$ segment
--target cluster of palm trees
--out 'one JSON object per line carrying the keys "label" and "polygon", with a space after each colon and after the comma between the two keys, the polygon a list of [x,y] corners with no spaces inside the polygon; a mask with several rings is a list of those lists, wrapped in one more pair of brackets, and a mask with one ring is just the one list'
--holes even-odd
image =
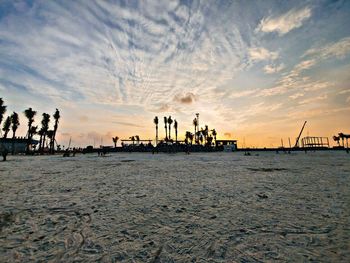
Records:
{"label": "cluster of palm trees", "polygon": [[139,144],[140,140],[140,139],[139,135],[134,135],[136,136],[132,136],[128,138],[132,141],[133,146],[136,140],[137,144]]}
{"label": "cluster of palm trees", "polygon": [[209,130],[208,124],[207,126],[206,124],[204,130],[203,128],[199,129],[197,120],[196,117],[193,121],[193,124],[195,129],[194,133],[189,132],[191,131],[186,131],[185,136],[185,140],[186,144],[193,144],[193,139],[195,143],[195,144],[199,145],[212,146],[214,140],[216,145],[216,139],[217,133],[215,129]]}
{"label": "cluster of palm trees", "polygon": [[[31,108],[29,108],[24,111],[25,116],[28,120],[28,127],[26,136],[27,142],[26,152],[29,153],[32,143],[33,136],[37,134],[40,136],[39,145],[39,152],[43,153],[45,147],[49,148],[49,153],[54,153],[54,147],[56,140],[56,135],[59,121],[60,117],[60,113],[57,108],[53,115],[54,121],[54,125],[53,129],[49,130],[50,115],[46,113],[42,114],[41,128],[38,131],[38,126],[33,125],[35,117],[38,113]],[[14,112],[6,118],[3,124],[2,130],[4,133],[2,138],[7,138],[9,131],[12,130],[12,139],[16,138],[16,132],[20,124],[19,119],[18,113]],[[5,106],[2,98],[0,98],[0,126],[6,112],[7,106]],[[13,152],[15,148],[12,146]],[[12,143],[14,144],[14,139]]]}
{"label": "cluster of palm trees", "polygon": [[[191,131],[186,131],[185,136],[185,143],[193,145],[193,139],[198,146],[199,144],[211,146],[214,139],[216,143],[216,138],[217,134],[215,129],[210,130],[206,124],[204,130],[203,128],[199,129],[199,114],[197,113],[195,118],[193,121],[194,129],[194,133],[189,132]],[[172,124],[175,131],[175,142],[178,143],[178,123],[175,119],[174,121],[171,116],[167,117],[164,117],[164,122],[165,136],[164,140],[167,142],[172,142],[171,135],[171,130]],[[156,144],[158,144],[159,139],[158,132],[159,118],[156,116],[153,121],[155,125],[156,129]]]}
{"label": "cluster of palm trees", "polygon": [[[168,117],[164,116],[164,120],[165,136],[164,140],[167,142],[171,142],[173,141],[171,138],[171,127],[173,123],[175,125],[173,125],[175,132],[175,141],[177,144],[178,138],[178,123],[175,119],[174,121],[171,116]],[[156,146],[158,143],[159,139],[158,132],[158,128],[159,120],[157,116],[156,116],[153,121],[156,127]]]}
{"label": "cluster of palm trees", "polygon": [[350,138],[350,134],[345,134],[341,132],[337,134],[339,135],[338,136],[334,135],[333,138],[334,141],[337,142],[337,143],[340,148],[340,140],[342,140],[342,147],[344,147],[344,140],[346,140],[346,148],[348,148],[348,139]]}

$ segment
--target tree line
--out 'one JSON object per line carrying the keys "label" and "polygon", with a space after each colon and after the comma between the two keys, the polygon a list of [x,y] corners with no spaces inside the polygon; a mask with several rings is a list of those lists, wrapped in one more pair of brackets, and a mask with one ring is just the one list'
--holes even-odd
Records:
{"label": "tree line", "polygon": [[[57,108],[52,116],[54,121],[53,129],[49,129],[50,122],[51,116],[46,113],[42,113],[41,125],[40,130],[38,125],[34,126],[34,119],[37,114],[37,111],[34,111],[31,107],[23,111],[25,117],[27,118],[27,132],[25,138],[27,139],[27,143],[26,152],[29,153],[31,149],[32,141],[34,135],[40,135],[38,151],[43,154],[45,147],[48,148],[50,153],[54,153],[55,149],[55,141],[57,146],[56,137],[60,116],[59,110]],[[2,98],[0,98],[0,126],[3,122],[2,130],[3,132],[2,138],[6,139],[10,131],[12,130],[12,134],[13,144],[14,146],[14,139],[16,139],[16,134],[17,130],[20,125],[18,113],[14,112],[6,117],[6,119],[4,119],[7,109]],[[14,147],[12,147],[13,151],[14,154]]]}

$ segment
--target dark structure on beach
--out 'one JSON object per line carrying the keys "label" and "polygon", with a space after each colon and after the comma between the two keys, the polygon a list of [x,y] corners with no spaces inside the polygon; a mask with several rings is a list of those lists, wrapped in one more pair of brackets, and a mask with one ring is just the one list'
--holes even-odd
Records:
{"label": "dark structure on beach", "polygon": [[[0,141],[0,149],[1,151],[7,149],[7,151],[15,153],[26,153],[27,150],[28,140],[27,138],[14,138],[16,139],[10,138],[1,138]],[[39,142],[38,140],[34,140],[32,139],[30,143],[31,147],[35,148],[38,144]]]}

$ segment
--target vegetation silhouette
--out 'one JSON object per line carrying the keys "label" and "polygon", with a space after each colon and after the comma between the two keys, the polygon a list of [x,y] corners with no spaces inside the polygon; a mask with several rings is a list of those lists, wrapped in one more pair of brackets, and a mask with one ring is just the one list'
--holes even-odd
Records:
{"label": "vegetation silhouette", "polygon": [[7,106],[4,105],[4,102],[2,98],[0,98],[0,126],[3,120],[4,115],[6,112]]}
{"label": "vegetation silhouette", "polygon": [[[27,120],[27,131],[24,137],[17,137],[17,130],[20,125],[19,116],[15,111],[3,121],[7,108],[4,104],[4,100],[0,97],[0,125],[2,124],[1,134],[0,145],[0,151],[8,150],[3,142],[11,143],[12,147],[12,155],[17,151],[17,144],[20,143],[19,145],[25,145],[25,147],[19,146],[21,150],[28,154],[35,153],[37,141],[33,140],[34,135],[38,134],[40,137],[38,152],[43,153],[44,147],[49,147],[49,153],[54,153],[56,139],[56,135],[59,121],[60,117],[60,113],[57,108],[53,116],[55,120],[54,126],[52,130],[49,130],[50,115],[46,113],[42,114],[43,118],[41,122],[41,128],[38,132],[38,126],[34,126],[35,118],[37,112],[30,107],[24,110],[23,113]],[[12,131],[12,138],[10,139],[7,138],[11,129]],[[49,143],[45,142],[48,138]],[[59,145],[57,145],[57,149],[59,149]],[[7,139],[7,141],[3,140]]]}
{"label": "vegetation silhouette", "polygon": [[171,139],[171,126],[173,122],[172,118],[171,117],[170,115],[168,118],[169,132],[168,140],[170,141]]}
{"label": "vegetation silhouette", "polygon": [[13,112],[12,116],[11,114],[11,122],[12,126],[11,127],[13,133],[12,140],[13,138],[12,143],[12,154],[16,153],[15,152],[14,146],[15,146],[14,140],[16,137],[16,132],[20,124],[18,114],[16,112]]}
{"label": "vegetation silhouette", "polygon": [[7,138],[8,132],[10,131],[11,127],[11,119],[9,115],[5,120],[3,124],[3,128],[2,129],[4,132],[3,138]]}
{"label": "vegetation silhouette", "polygon": [[53,113],[53,117],[55,121],[53,132],[53,137],[50,144],[50,151],[53,155],[54,153],[54,145],[56,141],[56,135],[58,127],[58,125],[60,117],[60,113],[58,109],[56,107],[56,110],[54,114]]}
{"label": "vegetation silhouette", "polygon": [[156,115],[153,121],[156,126],[156,145],[158,145],[158,126],[159,120],[157,116]]}
{"label": "vegetation silhouette", "polygon": [[32,139],[33,134],[30,132],[33,132],[32,127],[33,121],[34,123],[34,118],[37,113],[37,112],[32,109],[33,108],[29,108],[24,111],[25,118],[26,117],[28,119],[28,123],[27,138],[27,144],[26,153],[28,154],[30,150],[30,147]]}
{"label": "vegetation silhouette", "polygon": [[177,144],[178,142],[178,123],[176,119],[174,122],[175,137],[175,140]]}
{"label": "vegetation silhouette", "polygon": [[114,147],[116,148],[117,147],[117,143],[119,139],[119,138],[120,137],[116,136],[112,138],[113,144],[114,142]]}
{"label": "vegetation silhouette", "polygon": [[164,123],[165,127],[164,125],[165,131],[165,141],[168,141],[167,132],[167,127],[168,121],[166,116],[164,116]]}
{"label": "vegetation silhouette", "polygon": [[42,116],[40,135],[39,149],[41,154],[43,154],[44,149],[46,141],[47,131],[48,133],[50,119],[50,115],[46,113],[43,113]]}

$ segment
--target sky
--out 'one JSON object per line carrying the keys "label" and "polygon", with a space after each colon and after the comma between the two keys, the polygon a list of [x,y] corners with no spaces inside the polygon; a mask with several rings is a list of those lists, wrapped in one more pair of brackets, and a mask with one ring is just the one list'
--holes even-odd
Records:
{"label": "sky", "polygon": [[36,124],[40,124],[42,112],[53,114],[57,107],[62,113],[57,138],[59,143],[67,145],[70,137],[74,145],[81,146],[96,144],[112,145],[112,136],[123,138],[138,135],[143,139],[155,138],[154,116],[158,116],[160,120],[160,137],[164,137],[163,116],[171,116],[179,122],[179,137],[183,138],[186,130],[194,131],[192,121],[198,112],[200,126],[208,125],[210,129],[215,128],[220,139],[237,139],[239,146],[258,147],[280,146],[282,137],[286,144],[289,136],[294,143],[304,121],[308,121],[303,135],[331,137],[339,132],[350,133],[350,1],[211,1],[170,1],[166,0],[142,1],[94,1],[0,0],[0,94],[8,108],[7,114],[13,111],[21,113],[19,134],[26,134],[26,120],[22,112],[30,106],[37,111]]}

